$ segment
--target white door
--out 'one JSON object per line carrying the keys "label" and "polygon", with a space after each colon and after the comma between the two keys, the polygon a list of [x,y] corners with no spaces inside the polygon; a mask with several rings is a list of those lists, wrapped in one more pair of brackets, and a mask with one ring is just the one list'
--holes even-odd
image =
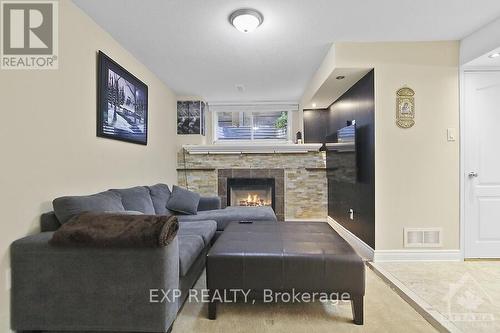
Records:
{"label": "white door", "polygon": [[464,118],[463,125],[465,130],[463,139],[464,149],[464,182],[465,236],[465,258],[500,258],[500,71],[490,71],[488,72],[473,72],[465,73],[464,82]]}

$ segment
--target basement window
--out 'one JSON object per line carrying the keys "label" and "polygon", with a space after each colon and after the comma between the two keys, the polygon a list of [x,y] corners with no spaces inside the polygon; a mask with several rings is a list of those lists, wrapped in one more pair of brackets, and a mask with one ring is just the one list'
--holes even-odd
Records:
{"label": "basement window", "polygon": [[291,115],[287,109],[282,111],[222,111],[214,112],[215,133],[215,141],[221,142],[240,141],[286,141],[290,140],[290,131]]}

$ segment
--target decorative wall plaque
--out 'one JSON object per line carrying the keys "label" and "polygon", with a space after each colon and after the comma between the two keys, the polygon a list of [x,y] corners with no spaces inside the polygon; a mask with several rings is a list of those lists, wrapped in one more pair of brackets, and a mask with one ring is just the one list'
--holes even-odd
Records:
{"label": "decorative wall plaque", "polygon": [[411,88],[407,87],[402,87],[397,91],[396,108],[396,122],[399,127],[404,128],[408,128],[412,127],[415,123],[414,119],[415,117],[415,103],[414,98],[415,92]]}

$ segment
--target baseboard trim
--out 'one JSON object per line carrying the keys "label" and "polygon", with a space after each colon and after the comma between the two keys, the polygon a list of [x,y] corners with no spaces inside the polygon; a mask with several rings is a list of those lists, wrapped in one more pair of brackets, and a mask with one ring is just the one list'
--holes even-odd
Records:
{"label": "baseboard trim", "polygon": [[338,233],[351,245],[362,258],[369,261],[373,260],[375,250],[368,245],[362,240],[350,231],[344,227],[328,215],[327,221],[332,227]]}
{"label": "baseboard trim", "polygon": [[387,262],[410,261],[461,261],[462,259],[460,250],[413,250],[375,250],[373,261],[376,262]]}

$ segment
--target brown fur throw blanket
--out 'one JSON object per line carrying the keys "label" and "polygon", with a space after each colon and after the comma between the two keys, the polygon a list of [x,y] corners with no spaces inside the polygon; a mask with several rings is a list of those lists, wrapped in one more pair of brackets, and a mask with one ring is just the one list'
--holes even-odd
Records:
{"label": "brown fur throw blanket", "polygon": [[166,246],[173,240],[177,233],[179,227],[177,217],[172,215],[168,216],[142,215],[127,215],[111,213],[90,213],[86,212],[78,215],[62,225],[53,235],[50,244],[57,246],[113,247],[132,248],[141,247],[156,248]]}

